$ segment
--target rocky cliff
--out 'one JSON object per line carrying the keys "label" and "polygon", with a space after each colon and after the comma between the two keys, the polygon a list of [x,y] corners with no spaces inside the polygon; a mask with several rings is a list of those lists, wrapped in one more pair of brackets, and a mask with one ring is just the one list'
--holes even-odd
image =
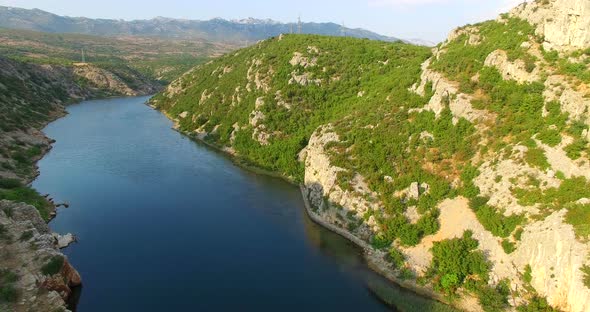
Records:
{"label": "rocky cliff", "polygon": [[15,303],[8,306],[4,302],[0,303],[0,308],[12,311],[57,311],[65,306],[65,301],[71,294],[73,288],[81,285],[81,278],[77,271],[71,266],[67,259],[59,250],[58,239],[51,231],[35,207],[21,203],[3,200],[0,203],[0,226],[2,250],[2,271],[0,271],[3,279],[1,286],[4,297],[2,301],[14,299]]}
{"label": "rocky cliff", "polygon": [[580,312],[590,310],[590,202],[589,147],[590,45],[587,41],[588,1],[554,1],[528,2],[495,20],[458,28],[443,43],[431,51],[405,45],[311,36],[279,36],[193,69],[152,100],[152,104],[175,120],[181,131],[227,151],[247,163],[278,172],[302,184],[312,217],[363,246],[373,267],[392,280],[439,299],[462,298],[451,303],[471,311],[555,309]]}
{"label": "rocky cliff", "polygon": [[580,49],[584,49],[590,46],[590,3],[585,0],[549,0],[545,1],[535,1],[523,4],[514,9],[509,14],[526,20],[536,27],[536,35],[543,37],[543,44],[546,50],[573,51]]}

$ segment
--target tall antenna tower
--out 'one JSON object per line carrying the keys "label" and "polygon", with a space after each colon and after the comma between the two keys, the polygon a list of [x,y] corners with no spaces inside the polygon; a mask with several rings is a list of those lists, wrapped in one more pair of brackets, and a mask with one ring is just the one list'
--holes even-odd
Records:
{"label": "tall antenna tower", "polygon": [[298,33],[301,34],[302,32],[302,27],[301,16],[299,16],[298,19]]}
{"label": "tall antenna tower", "polygon": [[345,25],[344,22],[342,22],[341,27],[341,35],[342,37],[346,37],[347,34],[346,33]]}
{"label": "tall antenna tower", "polygon": [[85,54],[83,47],[81,50],[82,62],[82,63],[86,63]]}

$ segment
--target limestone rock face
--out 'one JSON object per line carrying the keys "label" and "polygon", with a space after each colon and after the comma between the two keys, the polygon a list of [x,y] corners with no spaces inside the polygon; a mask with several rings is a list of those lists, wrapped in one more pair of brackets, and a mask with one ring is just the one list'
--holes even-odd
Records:
{"label": "limestone rock face", "polygon": [[54,234],[55,239],[56,237],[58,248],[62,249],[67,247],[73,243],[76,242],[76,239],[74,235],[70,233],[64,235]]}
{"label": "limestone rock face", "polygon": [[559,75],[550,75],[545,82],[545,86],[544,97],[549,101],[559,101],[562,111],[569,113],[572,118],[576,119],[580,119],[590,126],[590,100],[584,92],[577,91],[575,87],[571,85],[566,77]]}
{"label": "limestone rock face", "polygon": [[[65,302],[71,294],[73,287],[81,286],[82,280],[79,273],[73,267],[68,260],[59,250],[59,242],[34,207],[26,204],[2,200],[0,204],[0,224],[4,230],[4,234],[0,242],[0,249],[3,255],[0,259],[0,268],[8,269],[19,277],[14,286],[19,292],[18,305],[7,305],[0,302],[0,311],[31,311],[36,312],[55,311],[65,307]],[[61,267],[49,274],[44,274],[44,267],[53,259],[60,259]]]}
{"label": "limestone rock face", "polygon": [[330,157],[325,153],[324,146],[330,142],[338,142],[339,138],[336,133],[330,131],[330,127],[325,127],[317,130],[312,136],[307,147],[301,152],[300,157],[306,164],[305,180],[305,184],[312,192],[310,197],[312,204],[316,207],[323,208],[325,204],[323,201],[323,195],[329,195],[336,186],[337,173],[345,169],[334,166],[330,163]]}
{"label": "limestone rock face", "polygon": [[[376,194],[369,189],[362,176],[356,174],[350,183],[352,189],[343,189],[338,184],[338,174],[346,170],[331,164],[326,146],[331,142],[339,142],[339,137],[332,129],[331,125],[327,125],[316,130],[310,139],[308,146],[299,154],[300,158],[305,164],[305,180],[304,185],[307,197],[311,204],[327,222],[346,229],[347,225],[342,219],[351,211],[358,218],[362,217],[367,211],[378,209],[379,201],[369,201],[368,198],[375,198]],[[356,235],[364,240],[368,240],[373,233],[370,225],[364,223],[356,230]],[[341,210],[332,206],[341,207]]]}
{"label": "limestone rock face", "polygon": [[545,48],[561,51],[568,51],[590,47],[590,1],[586,0],[550,0],[548,1],[535,1],[523,4],[512,10],[510,14],[528,21],[537,27],[536,32],[545,38]]}
{"label": "limestone rock face", "polygon": [[511,257],[515,265],[523,272],[526,265],[530,265],[532,274],[532,280],[531,284],[542,296],[546,296],[550,304],[565,311],[581,312],[590,311],[590,290],[584,286],[580,272],[580,268],[587,263],[590,250],[589,244],[579,242],[576,238],[572,226],[563,222],[565,211],[563,210],[553,214],[544,220],[529,225],[523,234],[520,246]]}
{"label": "limestone rock face", "polygon": [[[429,68],[433,58],[426,60],[422,65],[422,71],[420,83],[413,85],[411,90],[418,94],[423,96],[430,91],[432,91],[433,94],[426,106],[415,111],[421,111],[426,110],[434,112],[438,117],[441,113],[447,103],[455,118],[464,118],[472,122],[490,117],[485,111],[474,109],[471,103],[472,96],[459,92],[458,83],[448,80],[444,75]],[[432,90],[426,90],[428,86],[432,86]]]}
{"label": "limestone rock face", "polygon": [[496,67],[500,72],[505,80],[514,80],[520,83],[536,81],[540,79],[539,73],[540,69],[536,68],[530,71],[527,71],[525,63],[521,60],[517,60],[514,62],[509,61],[508,56],[506,52],[501,50],[496,50],[487,57],[485,61],[485,65],[491,67]]}

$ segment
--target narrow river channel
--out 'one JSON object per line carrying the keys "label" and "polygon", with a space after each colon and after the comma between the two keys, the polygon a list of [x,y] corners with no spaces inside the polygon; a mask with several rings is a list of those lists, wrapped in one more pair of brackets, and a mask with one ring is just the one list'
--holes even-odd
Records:
{"label": "narrow river channel", "polygon": [[375,276],[365,266],[359,250],[349,242],[313,223],[306,215],[298,188],[281,180],[252,173],[236,166],[224,156],[173,131],[171,121],[144,104],[146,96],[84,102],[68,107],[69,115],[52,123],[43,131],[56,141],[53,149],[39,164],[41,174],[33,185],[39,192],[51,194],[58,202],[70,202],[70,209],[61,208],[50,226],[58,233],[74,233],[80,242],[66,249],[66,253],[83,278],[84,284],[77,303],[77,311],[338,311],[390,311],[367,288],[367,278]]}

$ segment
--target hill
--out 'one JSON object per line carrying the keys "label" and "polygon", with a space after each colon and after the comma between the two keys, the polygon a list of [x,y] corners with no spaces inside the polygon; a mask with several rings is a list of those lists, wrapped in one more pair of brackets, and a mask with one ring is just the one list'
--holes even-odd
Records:
{"label": "hill", "polygon": [[[130,21],[103,19],[93,19],[81,17],[70,17],[60,16],[37,9],[31,10],[8,7],[0,7],[0,27],[56,33],[68,33],[89,34],[101,36],[136,36],[187,39],[199,39],[217,42],[247,44],[278,35],[282,33],[289,33],[298,29],[298,25],[294,23],[282,23],[270,20],[248,19],[230,21],[218,18],[206,21],[177,19],[160,17],[148,20],[138,20]],[[385,36],[362,29],[350,29],[334,23],[302,23],[302,33],[336,36],[346,36],[386,41],[396,41],[400,39]]]}
{"label": "hill", "polygon": [[0,28],[0,55],[20,61],[41,64],[68,65],[82,62],[82,52],[86,62],[96,65],[111,67],[127,66],[134,69],[151,78],[166,83],[177,78],[195,65],[203,62],[212,57],[218,56],[226,52],[238,48],[234,45],[212,43],[201,40],[189,40],[134,37],[124,37],[112,38],[75,34],[59,34],[31,31],[6,29]]}
{"label": "hill", "polygon": [[226,151],[243,163],[276,172],[301,185],[313,218],[364,246],[371,266],[393,280],[471,311],[498,311],[516,309],[523,311],[554,311],[548,305],[566,311],[588,311],[590,299],[590,158],[589,134],[590,118],[590,39],[588,5],[562,0],[545,0],[524,4],[495,20],[462,27],[452,32],[446,41],[431,51],[421,47],[348,38],[288,35],[276,37],[194,68],[153,99],[151,104],[175,120],[180,131]]}

